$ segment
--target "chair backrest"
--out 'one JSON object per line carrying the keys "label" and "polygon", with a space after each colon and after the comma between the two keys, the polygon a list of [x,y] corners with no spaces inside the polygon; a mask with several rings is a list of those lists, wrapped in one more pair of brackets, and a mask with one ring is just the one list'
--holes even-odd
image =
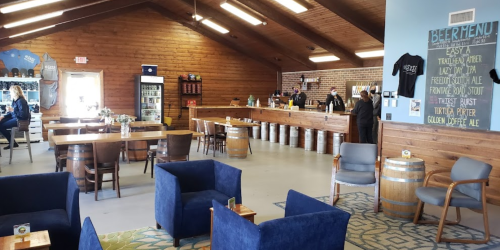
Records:
{"label": "chair backrest", "polygon": [[78,250],[102,250],[102,247],[92,222],[90,218],[86,217],[83,224],[80,235],[79,245]]}
{"label": "chair backrest", "polygon": [[80,132],[83,134],[90,134],[105,133],[107,131],[107,127],[106,125],[96,126],[92,126],[86,125],[85,130]]}
{"label": "chair backrest", "polygon": [[169,159],[169,161],[184,160],[188,160],[189,156],[192,138],[192,133],[188,134],[180,135],[171,134],[167,134],[167,155]]}
{"label": "chair backrest", "polygon": [[197,128],[197,132],[204,133],[205,133],[205,124],[203,120],[196,120]]}
{"label": "chair backrest", "polygon": [[[452,181],[468,180],[483,179],[488,179],[490,173],[493,167],[489,164],[466,157],[460,157],[457,161],[453,166],[451,172],[451,176]],[[481,183],[474,183],[470,184],[465,184],[459,185],[454,189],[473,198],[477,200],[481,201],[482,190],[481,187]]]}
{"label": "chair backrest", "polygon": [[375,164],[377,157],[377,148],[376,144],[356,143],[351,143],[345,142],[341,144],[340,151],[340,168],[343,169],[355,171],[375,171]]}
{"label": "chair backrest", "polygon": [[94,163],[96,166],[99,165],[114,166],[118,164],[120,152],[121,150],[121,141],[117,141],[113,142],[93,142]]}
{"label": "chair backrest", "polygon": [[215,123],[210,121],[204,121],[205,127],[205,133],[208,135],[215,135],[216,133]]}
{"label": "chair backrest", "polygon": [[84,119],[80,119],[80,123],[98,123],[102,120],[99,118],[82,118]]}
{"label": "chair backrest", "polygon": [[62,117],[60,117],[60,118],[60,123],[77,123],[79,120],[79,118]]}

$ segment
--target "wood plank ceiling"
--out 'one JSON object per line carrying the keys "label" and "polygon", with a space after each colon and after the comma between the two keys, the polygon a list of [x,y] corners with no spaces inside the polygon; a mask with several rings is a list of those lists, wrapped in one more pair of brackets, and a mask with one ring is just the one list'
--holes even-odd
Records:
{"label": "wood plank ceiling", "polygon": [[[295,0],[308,9],[307,11],[297,14],[273,0],[230,0],[228,1],[267,24],[254,26],[221,8],[220,4],[227,0],[146,0],[142,1],[120,0],[65,0],[9,14],[0,14],[0,47],[67,29],[90,22],[132,11],[135,7],[138,9],[148,7],[171,19],[245,55],[275,70],[285,72],[294,71],[371,66],[382,66],[382,58],[362,59],[354,54],[359,51],[383,49],[385,17],[385,0]],[[65,11],[61,16],[30,24],[8,29],[4,28],[3,25],[31,17],[56,11]],[[229,29],[229,34],[221,34],[193,20],[190,15],[195,12],[194,4],[196,3],[196,13]],[[332,54],[340,58],[339,62],[315,63],[309,60],[310,56],[323,55]],[[56,24],[55,28],[45,30],[9,39],[12,35],[44,27]],[[2,1],[1,7],[25,1]]]}

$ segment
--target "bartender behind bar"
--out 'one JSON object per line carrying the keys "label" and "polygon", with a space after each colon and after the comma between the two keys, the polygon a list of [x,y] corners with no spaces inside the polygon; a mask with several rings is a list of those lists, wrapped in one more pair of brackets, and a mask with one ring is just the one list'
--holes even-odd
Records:
{"label": "bartender behind bar", "polygon": [[299,106],[299,108],[305,108],[305,104],[307,97],[305,93],[301,92],[300,87],[300,85],[298,85],[292,88],[294,92],[291,97],[290,100],[293,100],[293,105],[295,106]]}

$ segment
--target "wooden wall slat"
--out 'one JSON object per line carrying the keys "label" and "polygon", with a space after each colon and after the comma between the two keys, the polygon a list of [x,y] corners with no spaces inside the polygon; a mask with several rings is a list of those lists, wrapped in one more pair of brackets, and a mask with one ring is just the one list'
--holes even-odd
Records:
{"label": "wooden wall slat", "polygon": [[[382,142],[380,152],[381,157],[384,161],[386,157],[400,157],[402,149],[407,149],[411,151],[413,157],[422,158],[425,162],[426,168],[426,172],[437,169],[446,169],[451,170],[452,166],[460,157],[464,156],[491,164],[493,168],[490,174],[489,186],[487,188],[487,194],[488,202],[496,205],[500,205],[500,154],[497,153],[500,151],[500,132],[488,131],[469,130],[428,125],[418,124],[411,124],[383,121],[382,124]],[[436,184],[449,184],[451,181],[448,174],[439,174],[431,183]]]}

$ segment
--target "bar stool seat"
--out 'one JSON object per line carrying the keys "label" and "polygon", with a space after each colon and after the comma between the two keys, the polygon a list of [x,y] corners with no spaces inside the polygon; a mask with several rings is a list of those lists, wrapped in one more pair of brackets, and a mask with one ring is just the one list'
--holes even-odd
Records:
{"label": "bar stool seat", "polygon": [[11,164],[12,160],[15,137],[16,130],[17,131],[26,133],[25,134],[25,136],[29,153],[30,158],[30,162],[33,163],[30,142],[30,136],[29,129],[30,119],[26,120],[18,120],[18,126],[16,127],[12,127],[11,130],[10,152],[10,154],[9,164]]}

